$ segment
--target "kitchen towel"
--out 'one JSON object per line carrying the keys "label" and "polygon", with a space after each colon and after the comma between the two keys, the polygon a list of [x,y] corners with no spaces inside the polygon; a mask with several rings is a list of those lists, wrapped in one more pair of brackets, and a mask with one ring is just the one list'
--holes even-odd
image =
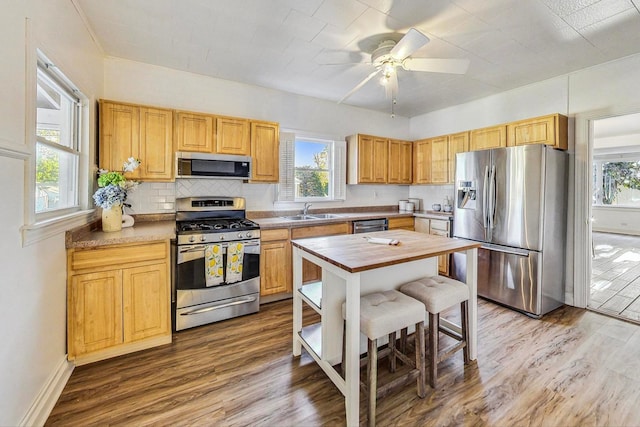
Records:
{"label": "kitchen towel", "polygon": [[388,245],[392,245],[395,246],[399,244],[399,241],[395,239],[384,238],[366,237],[369,243],[378,244]]}
{"label": "kitchen towel", "polygon": [[242,280],[242,276],[244,252],[244,243],[229,243],[227,250],[226,282],[228,284],[237,282]]}
{"label": "kitchen towel", "polygon": [[220,284],[224,282],[223,253],[222,245],[218,244],[213,244],[205,246],[205,272],[206,286],[208,287]]}

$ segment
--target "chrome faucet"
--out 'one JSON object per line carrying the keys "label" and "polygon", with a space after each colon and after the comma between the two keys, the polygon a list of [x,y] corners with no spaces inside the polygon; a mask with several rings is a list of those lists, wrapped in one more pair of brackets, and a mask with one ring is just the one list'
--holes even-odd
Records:
{"label": "chrome faucet", "polygon": [[313,204],[309,203],[305,203],[304,206],[303,211],[303,215],[307,215],[308,213],[308,211],[309,207]]}

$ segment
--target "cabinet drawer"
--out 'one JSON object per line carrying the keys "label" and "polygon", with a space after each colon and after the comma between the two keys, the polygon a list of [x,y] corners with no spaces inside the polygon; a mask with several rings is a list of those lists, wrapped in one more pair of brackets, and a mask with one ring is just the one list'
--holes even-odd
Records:
{"label": "cabinet drawer", "polygon": [[443,220],[439,220],[431,219],[430,224],[431,231],[432,230],[436,230],[443,231],[448,233],[449,229],[449,221]]}
{"label": "cabinet drawer", "polygon": [[96,248],[76,250],[72,252],[70,262],[70,270],[78,270],[109,266],[115,266],[119,268],[126,263],[142,262],[150,260],[165,259],[168,257],[167,242],[153,242],[142,245],[118,245]]}
{"label": "cabinet drawer", "polygon": [[261,234],[260,238],[262,242],[272,241],[287,240],[289,239],[289,230],[287,227],[282,229],[275,229],[261,230],[260,234]]}
{"label": "cabinet drawer", "polygon": [[414,218],[412,217],[401,217],[399,218],[389,218],[388,221],[388,225],[389,229],[406,228],[414,228]]}
{"label": "cabinet drawer", "polygon": [[294,239],[311,237],[322,236],[334,235],[339,234],[349,234],[349,224],[345,222],[346,223],[331,224],[309,227],[295,228],[291,230],[291,238]]}
{"label": "cabinet drawer", "polygon": [[436,235],[441,236],[448,237],[448,232],[442,230],[434,229],[432,228],[430,232],[431,235]]}

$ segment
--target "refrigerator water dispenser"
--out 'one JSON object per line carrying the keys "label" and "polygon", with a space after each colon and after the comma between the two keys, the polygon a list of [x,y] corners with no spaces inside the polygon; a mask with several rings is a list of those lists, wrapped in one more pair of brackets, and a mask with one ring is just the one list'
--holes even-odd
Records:
{"label": "refrigerator water dispenser", "polygon": [[459,181],[459,187],[457,193],[457,207],[461,209],[476,209],[476,186],[473,181]]}

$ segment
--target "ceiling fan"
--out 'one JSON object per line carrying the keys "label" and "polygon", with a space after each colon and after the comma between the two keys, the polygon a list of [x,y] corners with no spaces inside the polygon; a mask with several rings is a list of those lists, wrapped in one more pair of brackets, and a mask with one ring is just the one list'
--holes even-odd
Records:
{"label": "ceiling fan", "polygon": [[418,58],[410,56],[416,51],[429,42],[429,38],[418,30],[411,28],[397,43],[393,40],[383,40],[372,53],[370,63],[376,69],[337,102],[342,103],[377,75],[381,75],[381,82],[385,87],[386,96],[394,100],[398,87],[398,79],[397,74],[398,68],[409,71],[465,74],[469,65],[469,60],[463,59]]}

